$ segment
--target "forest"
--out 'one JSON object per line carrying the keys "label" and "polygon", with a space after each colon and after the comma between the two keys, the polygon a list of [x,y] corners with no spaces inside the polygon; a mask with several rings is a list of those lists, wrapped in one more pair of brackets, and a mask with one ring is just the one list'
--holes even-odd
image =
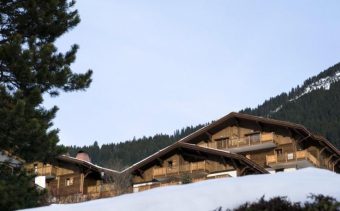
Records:
{"label": "forest", "polygon": [[[340,72],[340,62],[314,77],[307,79],[301,87],[298,86],[294,88],[288,93],[283,93],[266,101],[261,105],[253,109],[247,108],[239,112],[260,116],[272,118],[302,124],[314,133],[325,137],[336,146],[340,147],[340,99],[340,82],[338,77],[334,77]],[[334,78],[329,89],[321,88],[310,92],[301,96],[301,95],[307,87],[318,81],[327,77]]]}
{"label": "forest", "polygon": [[[242,113],[289,121],[304,125],[314,133],[324,136],[339,148],[340,146],[340,81],[333,80],[329,90],[323,88],[314,90],[308,93],[303,94],[305,90],[316,82],[328,77],[333,77],[340,72],[340,62],[317,75],[306,80],[301,86],[297,86],[287,93],[282,93],[265,101],[264,103],[253,109],[249,108],[239,111]],[[78,150],[83,150],[89,153],[93,163],[109,168],[121,170],[128,166],[133,164],[184,137],[206,125],[201,123],[200,125],[187,127],[176,131],[172,135],[158,134],[151,137],[144,137],[119,143],[115,143],[105,144],[100,147],[96,141],[91,145],[81,147],[75,146],[68,146],[67,149],[71,156],[75,156]]]}
{"label": "forest", "polygon": [[88,146],[79,147],[75,146],[67,147],[68,151],[71,156],[76,156],[77,152],[81,150],[86,151],[90,156],[92,162],[98,165],[117,170],[121,170],[141,160],[146,157],[171,144],[184,137],[201,128],[206,125],[201,124],[194,127],[192,126],[184,128],[180,130],[176,130],[172,135],[158,134],[151,137],[144,137],[136,139],[130,140],[120,143],[116,143],[104,144],[100,147],[96,140],[92,145]]}

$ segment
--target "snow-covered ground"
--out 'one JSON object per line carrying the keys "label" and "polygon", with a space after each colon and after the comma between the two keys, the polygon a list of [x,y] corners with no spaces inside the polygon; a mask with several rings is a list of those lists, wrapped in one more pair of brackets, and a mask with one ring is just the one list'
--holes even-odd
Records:
{"label": "snow-covered ground", "polygon": [[296,171],[268,175],[257,175],[234,178],[217,179],[185,185],[172,186],[154,189],[138,193],[128,194],[116,197],[91,201],[77,204],[59,205],[53,205],[36,209],[39,211],[47,210],[52,211],[58,210],[67,211],[79,210],[86,211],[115,210],[124,211],[139,210],[148,211],[159,210],[166,211],[181,210],[210,211],[222,206],[224,209],[229,208],[233,208],[247,201],[255,201],[264,195],[268,198],[276,196],[287,196],[292,201],[306,201],[307,197],[310,193],[328,195],[340,200],[340,175],[327,170],[323,170],[314,168],[309,168]]}

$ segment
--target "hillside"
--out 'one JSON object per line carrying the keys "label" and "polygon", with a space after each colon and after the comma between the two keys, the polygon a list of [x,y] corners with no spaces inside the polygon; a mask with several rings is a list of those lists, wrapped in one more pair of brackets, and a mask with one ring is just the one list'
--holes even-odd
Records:
{"label": "hillside", "polygon": [[283,93],[264,102],[264,103],[253,109],[248,108],[241,111],[243,113],[289,121],[301,124],[305,126],[315,133],[325,136],[330,141],[339,148],[340,146],[340,67],[340,63],[335,65],[315,76],[306,80],[302,85],[292,89],[289,93]]}
{"label": "hillside", "polygon": [[121,170],[139,161],[148,156],[186,136],[199,129],[206,125],[198,125],[194,127],[193,126],[184,128],[180,130],[176,130],[173,135],[158,134],[151,137],[144,137],[136,139],[130,140],[120,143],[115,143],[105,144],[100,147],[97,142],[89,146],[77,147],[79,146],[73,146],[67,147],[69,154],[74,157],[79,150],[83,150],[89,153],[91,157],[92,162],[101,166],[117,170]]}
{"label": "hillside", "polygon": [[192,184],[172,186],[152,189],[147,191],[119,196],[111,198],[91,201],[77,204],[59,205],[53,205],[32,210],[47,211],[53,211],[64,210],[62,211],[75,210],[89,211],[96,210],[118,210],[122,211],[139,210],[149,211],[160,210],[164,211],[181,210],[185,211],[190,210],[200,211],[217,210],[222,206],[222,210],[231,209],[236,207],[248,201],[254,201],[265,195],[266,199],[277,196],[288,196],[288,199],[295,202],[305,201],[311,193],[328,195],[340,200],[340,175],[334,173],[327,170],[312,168],[306,168],[295,172],[261,175],[254,175],[235,178],[228,178],[209,180]]}
{"label": "hillside", "polygon": [[[323,135],[340,149],[340,62],[317,75],[308,79],[300,86],[293,88],[290,92],[281,94],[271,98],[256,108],[247,108],[239,112],[244,113],[260,116],[289,121],[302,124],[317,134]],[[96,141],[93,145],[81,147],[73,146],[68,148],[70,155],[75,156],[76,152],[80,150],[84,150],[90,153],[93,163],[106,167],[116,169],[121,169],[134,163],[167,146],[173,143],[183,137],[203,127],[205,125],[200,125],[185,128],[177,131],[172,135],[159,134],[152,137],[145,137],[116,144],[106,144],[99,147]]]}

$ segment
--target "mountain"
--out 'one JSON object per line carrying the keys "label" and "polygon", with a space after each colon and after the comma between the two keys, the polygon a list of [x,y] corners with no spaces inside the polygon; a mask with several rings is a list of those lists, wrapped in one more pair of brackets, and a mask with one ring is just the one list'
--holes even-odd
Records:
{"label": "mountain", "polygon": [[[305,126],[314,133],[322,135],[332,142],[335,146],[340,147],[340,62],[317,75],[308,79],[300,86],[293,88],[290,92],[281,94],[271,98],[255,108],[247,108],[239,112],[259,116],[268,117],[276,119],[289,121],[301,124]],[[71,156],[75,156],[78,150],[86,150],[91,156],[92,162],[102,166],[119,170],[136,162],[173,143],[191,133],[206,125],[202,124],[194,127],[192,126],[177,131],[172,135],[159,134],[152,137],[145,137],[115,144],[105,144],[99,147],[97,142],[89,146],[79,147],[75,146],[67,147]]]}
{"label": "mountain", "polygon": [[301,124],[305,126],[315,133],[325,137],[338,147],[340,147],[340,62],[317,75],[306,80],[302,86],[298,86],[294,88],[288,93],[283,93],[264,102],[264,103],[253,109],[247,108],[239,112],[254,115],[289,121]]}

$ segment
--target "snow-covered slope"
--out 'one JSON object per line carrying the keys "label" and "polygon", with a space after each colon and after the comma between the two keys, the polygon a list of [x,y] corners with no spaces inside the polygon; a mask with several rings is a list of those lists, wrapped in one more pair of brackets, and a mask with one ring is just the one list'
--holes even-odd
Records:
{"label": "snow-covered slope", "polygon": [[58,210],[67,211],[80,210],[85,211],[116,210],[123,211],[140,210],[147,211],[160,210],[165,211],[182,210],[186,210],[204,211],[213,210],[221,206],[225,209],[228,208],[233,208],[247,201],[255,201],[265,194],[266,198],[276,196],[286,196],[293,201],[305,201],[307,197],[310,193],[327,195],[332,196],[340,200],[340,175],[329,171],[313,168],[309,168],[301,170],[287,173],[280,173],[272,175],[257,175],[234,178],[216,179],[192,184],[159,188],[154,189],[138,193],[124,195],[117,197],[86,202],[77,204],[61,205],[53,205],[46,207],[35,209],[39,211],[47,210],[52,211]]}
{"label": "snow-covered slope", "polygon": [[331,85],[335,83],[340,81],[340,71],[336,71],[330,75],[322,77],[322,78],[315,77],[315,79],[309,79],[312,80],[307,83],[306,81],[301,87],[296,88],[298,94],[289,94],[288,96],[289,98],[281,104],[276,107],[270,109],[269,114],[268,112],[268,117],[272,117],[271,116],[279,111],[286,105],[297,100],[303,96],[313,91],[321,89],[328,90],[330,89]]}
{"label": "snow-covered slope", "polygon": [[289,99],[290,102],[296,100],[304,95],[309,93],[315,90],[322,89],[329,90],[331,85],[332,84],[339,81],[340,79],[340,72],[336,72],[334,75],[325,77],[318,80],[305,87],[300,95],[293,97],[295,98]]}

